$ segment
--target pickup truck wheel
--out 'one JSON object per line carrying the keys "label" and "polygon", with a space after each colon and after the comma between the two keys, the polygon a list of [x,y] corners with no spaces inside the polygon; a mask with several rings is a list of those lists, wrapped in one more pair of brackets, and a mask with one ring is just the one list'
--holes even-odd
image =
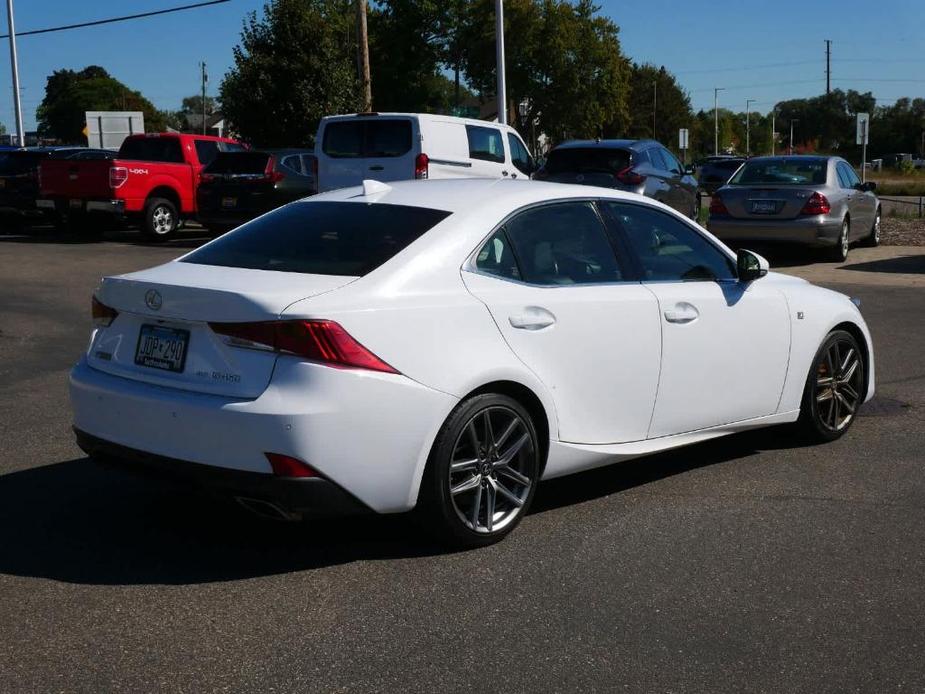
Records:
{"label": "pickup truck wheel", "polygon": [[166,240],[174,235],[179,225],[179,216],[175,205],[169,200],[161,198],[153,198],[146,204],[142,230],[148,238],[158,241]]}

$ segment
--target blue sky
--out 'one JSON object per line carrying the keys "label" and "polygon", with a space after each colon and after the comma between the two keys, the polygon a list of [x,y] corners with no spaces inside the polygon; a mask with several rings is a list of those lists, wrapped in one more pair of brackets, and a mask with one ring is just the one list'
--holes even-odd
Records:
{"label": "blue sky", "polygon": [[[833,39],[833,88],[869,90],[884,104],[904,95],[925,97],[925,0],[884,0],[878,3],[856,0],[779,0],[773,3],[756,0],[707,0],[703,3],[678,0],[599,0],[603,12],[620,26],[624,52],[634,60],[662,65],[676,73],[697,108],[712,108],[714,87],[726,87],[720,94],[720,105],[744,111],[746,98],[758,100],[751,108],[767,112],[775,101],[819,94],[824,90],[824,39]],[[19,45],[23,107],[27,130],[35,126],[34,111],[43,97],[45,80],[52,70],[98,64],[134,89],[139,89],[160,108],[178,108],[182,97],[199,92],[198,61],[206,60],[211,77],[210,92],[214,94],[222,76],[232,62],[232,47],[237,43],[244,14],[261,8],[264,0],[233,0],[228,4],[121,24],[20,38]],[[65,0],[16,0],[16,25],[22,31],[186,4],[191,0],[98,0],[92,4]],[[6,41],[0,49],[0,122],[13,129],[12,86]],[[0,13],[0,25],[6,34],[5,13]]]}

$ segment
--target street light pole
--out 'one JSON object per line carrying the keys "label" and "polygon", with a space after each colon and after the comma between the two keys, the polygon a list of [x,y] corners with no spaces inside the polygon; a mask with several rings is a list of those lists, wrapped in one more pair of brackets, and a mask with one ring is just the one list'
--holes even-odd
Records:
{"label": "street light pole", "polygon": [[776,108],[778,104],[776,103],[772,106],[771,119],[771,156],[774,156],[775,152],[776,140]]}
{"label": "street light pole", "polygon": [[790,131],[789,150],[789,154],[792,155],[793,153],[793,147],[794,127],[794,123],[799,121],[799,119],[790,119]]}
{"label": "street light pole", "polygon": [[745,155],[747,159],[750,155],[750,104],[758,101],[753,99],[747,99],[746,102],[746,148]]}
{"label": "street light pole", "polygon": [[21,98],[19,82],[19,76],[18,61],[15,37],[15,30],[13,4],[13,0],[7,0],[7,6],[12,75],[14,98],[16,125],[18,144],[21,148],[25,146],[25,137],[22,114]]}
{"label": "street light pole", "polygon": [[657,122],[656,118],[657,108],[657,79],[653,85],[653,139],[658,140],[657,131]]}
{"label": "street light pole", "polygon": [[714,155],[718,155],[718,106],[718,92],[723,90],[726,88],[714,88]]}
{"label": "street light pole", "polygon": [[507,124],[506,103],[505,68],[504,35],[503,0],[496,0],[495,4],[496,12],[496,60],[497,82],[497,96],[498,122],[501,124]]}

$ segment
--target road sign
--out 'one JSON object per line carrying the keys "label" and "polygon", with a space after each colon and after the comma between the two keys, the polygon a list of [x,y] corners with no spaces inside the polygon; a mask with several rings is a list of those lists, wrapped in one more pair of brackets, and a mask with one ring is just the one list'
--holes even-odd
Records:
{"label": "road sign", "polygon": [[689,132],[687,128],[679,129],[679,149],[684,150],[689,149]]}
{"label": "road sign", "polygon": [[868,113],[856,113],[856,144],[861,145],[869,143],[869,129],[870,117]]}

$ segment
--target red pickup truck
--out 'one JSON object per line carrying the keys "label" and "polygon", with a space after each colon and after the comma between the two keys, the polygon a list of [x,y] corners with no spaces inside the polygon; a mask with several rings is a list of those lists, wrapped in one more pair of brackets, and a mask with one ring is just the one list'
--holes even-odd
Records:
{"label": "red pickup truck", "polygon": [[92,217],[103,215],[139,223],[143,233],[152,239],[165,240],[175,233],[182,218],[195,217],[197,192],[202,168],[210,163],[220,151],[244,150],[244,146],[231,139],[204,136],[167,133],[135,135],[126,138],[115,159],[95,161],[47,160],[42,162],[39,172],[40,193],[35,205],[58,220],[66,221],[71,228],[89,228]]}

